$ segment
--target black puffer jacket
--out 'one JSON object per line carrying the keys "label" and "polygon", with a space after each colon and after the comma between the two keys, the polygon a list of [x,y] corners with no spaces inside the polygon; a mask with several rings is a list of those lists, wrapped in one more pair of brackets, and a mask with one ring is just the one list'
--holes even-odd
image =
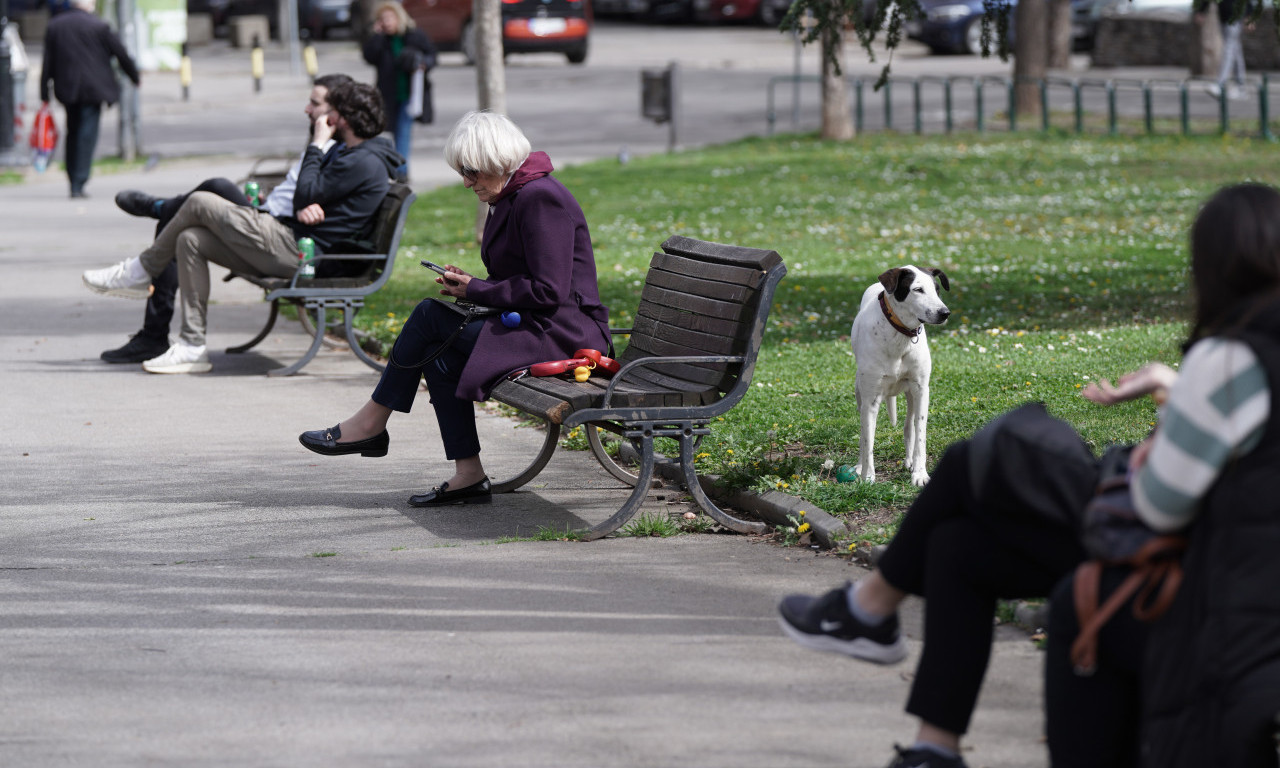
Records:
{"label": "black puffer jacket", "polygon": [[[1190,545],[1184,557],[1185,578],[1170,610],[1152,626],[1143,676],[1144,696],[1143,760],[1151,768],[1201,768],[1223,764],[1223,717],[1229,707],[1241,702],[1241,684],[1261,671],[1271,676],[1280,664],[1280,303],[1273,302],[1248,323],[1239,338],[1250,346],[1266,370],[1271,399],[1270,417],[1259,445],[1231,463],[1212,486],[1190,535]],[[1264,721],[1280,711],[1280,687],[1275,688],[1259,703]]]}

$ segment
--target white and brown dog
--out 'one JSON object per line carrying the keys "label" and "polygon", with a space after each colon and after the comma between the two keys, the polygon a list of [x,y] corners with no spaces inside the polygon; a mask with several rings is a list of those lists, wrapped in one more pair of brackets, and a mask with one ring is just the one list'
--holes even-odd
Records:
{"label": "white and brown dog", "polygon": [[926,435],[932,362],[924,325],[944,323],[951,313],[939,297],[935,279],[949,292],[949,281],[942,269],[905,266],[887,270],[864,293],[851,330],[851,343],[856,362],[855,390],[860,418],[859,463],[854,467],[858,477],[866,481],[875,481],[873,453],[877,417],[881,404],[887,397],[888,415],[892,424],[897,425],[896,397],[905,392],[907,407],[904,429],[905,463],[911,474],[911,483],[917,487],[925,485],[929,478],[926,468]]}

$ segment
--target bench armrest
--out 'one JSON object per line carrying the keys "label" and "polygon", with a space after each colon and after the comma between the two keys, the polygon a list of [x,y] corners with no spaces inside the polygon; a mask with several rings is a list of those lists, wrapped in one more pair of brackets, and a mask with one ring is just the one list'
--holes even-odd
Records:
{"label": "bench armrest", "polygon": [[612,376],[598,408],[603,409],[611,407],[611,399],[617,384],[624,379],[627,373],[638,368],[648,367],[659,364],[680,363],[741,363],[746,361],[745,356],[739,355],[726,356],[710,355],[699,355],[697,356],[653,356],[637,359],[624,364],[620,370]]}

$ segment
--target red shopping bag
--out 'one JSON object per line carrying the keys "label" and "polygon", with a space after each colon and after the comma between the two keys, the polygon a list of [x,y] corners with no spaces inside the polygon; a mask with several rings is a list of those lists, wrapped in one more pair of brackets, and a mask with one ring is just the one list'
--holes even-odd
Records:
{"label": "red shopping bag", "polygon": [[38,172],[43,172],[46,168],[56,146],[59,137],[57,127],[47,102],[42,104],[34,117],[30,138],[30,142],[33,152],[33,164]]}

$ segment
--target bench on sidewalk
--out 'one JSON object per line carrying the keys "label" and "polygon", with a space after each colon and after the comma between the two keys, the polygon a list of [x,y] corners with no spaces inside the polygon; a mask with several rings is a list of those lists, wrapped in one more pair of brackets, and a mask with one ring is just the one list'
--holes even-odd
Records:
{"label": "bench on sidewalk", "polygon": [[406,184],[393,183],[376,214],[369,241],[337,243],[334,253],[317,254],[314,263],[319,273],[329,271],[323,264],[340,265],[343,276],[307,278],[301,275],[301,262],[298,272],[290,278],[252,276],[233,272],[223,279],[241,278],[262,288],[271,307],[266,325],[254,338],[244,344],[226,349],[229,354],[243,353],[257,345],[271,332],[277,319],[281,302],[290,303],[298,307],[303,326],[313,335],[310,347],[302,358],[292,364],[267,373],[272,376],[292,375],[312,360],[320,349],[329,326],[325,319],[329,310],[341,310],[346,342],[352,351],[363,362],[379,372],[386,367],[365,353],[356,336],[352,322],[355,314],[364,304],[364,298],[379,290],[391,276],[409,210],[416,196]]}
{"label": "bench on sidewalk", "polygon": [[[512,479],[493,482],[494,493],[511,492],[532,480],[551,460],[562,428],[584,427],[591,452],[609,473],[634,489],[615,515],[585,532],[586,540],[598,539],[620,528],[641,508],[658,464],[677,465],[684,485],[702,509],[723,526],[739,532],[764,532],[765,524],[737,519],[716,506],[701,486],[694,467],[696,448],[712,421],[738,404],[750,387],[775,289],[787,270],[776,251],[733,246],[673,236],[653,255],[632,328],[612,332],[631,336],[618,361],[622,368],[609,379],[596,374],[584,383],[560,377],[524,377],[500,382],[492,391],[491,398],[544,421],[547,433],[540,452],[528,467]],[[611,457],[601,438],[601,430],[620,437],[634,448],[640,466],[634,470]],[[679,442],[678,456],[668,458],[655,452],[654,438],[670,438]]]}

